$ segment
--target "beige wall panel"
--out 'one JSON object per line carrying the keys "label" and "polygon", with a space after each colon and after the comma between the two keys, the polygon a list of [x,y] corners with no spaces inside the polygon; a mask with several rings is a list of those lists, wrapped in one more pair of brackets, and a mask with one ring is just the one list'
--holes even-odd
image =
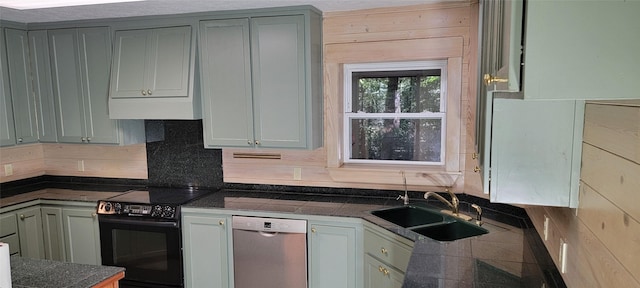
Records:
{"label": "beige wall panel", "polygon": [[45,158],[72,159],[105,159],[116,160],[114,159],[137,161],[146,161],[146,144],[142,143],[142,144],[129,145],[125,146],[76,144],[43,144]]}
{"label": "beige wall panel", "polygon": [[640,164],[640,107],[603,105],[589,104],[585,109],[584,142],[608,151],[639,164]]}
{"label": "beige wall panel", "polygon": [[334,14],[328,13],[323,24],[324,31],[329,35],[338,34],[378,33],[382,32],[412,30],[422,30],[432,28],[467,27],[470,25],[469,6],[463,7],[436,9],[424,9],[428,7],[427,5],[420,7],[414,6],[412,10],[400,10],[396,11],[381,9],[365,10],[360,13],[356,13],[340,16]]}
{"label": "beige wall panel", "polygon": [[[333,63],[354,63],[371,62],[371,58],[381,62],[388,61],[398,61],[421,60],[442,59],[462,56],[462,37],[447,37],[449,38],[429,39],[414,39],[404,40],[382,41],[362,43],[332,44],[325,46],[325,61]],[[424,49],[407,49],[412,47],[424,47]]]}
{"label": "beige wall panel", "polygon": [[591,187],[587,185],[581,185],[579,209],[578,210],[578,217],[585,225],[609,250],[626,268],[633,275],[640,276],[640,261],[638,261],[638,255],[640,255],[640,223],[622,211],[616,206],[603,197]]}
{"label": "beige wall panel", "polygon": [[[54,158],[52,159],[45,159],[45,174],[49,175],[64,176],[98,177],[111,178],[148,179],[146,161],[109,160],[95,159],[78,160],[76,159],[60,159]],[[80,165],[84,167],[84,171],[81,171]],[[83,161],[83,164],[77,164],[79,161]]]}
{"label": "beige wall panel", "polygon": [[[639,199],[640,195],[640,164],[625,159],[588,144],[583,144],[583,150],[581,178],[588,185],[600,193],[605,198],[635,219],[640,221],[640,204],[632,199]],[[640,142],[637,143],[640,147]]]}
{"label": "beige wall panel", "polygon": [[346,43],[357,42],[369,42],[391,40],[404,40],[409,39],[432,38],[457,37],[464,36],[466,40],[469,32],[469,27],[449,27],[445,28],[433,28],[417,30],[410,30],[408,29],[404,30],[373,33],[369,33],[337,34],[333,35],[328,33],[326,29],[325,32],[324,44]]}
{"label": "beige wall panel", "polygon": [[[42,146],[41,144],[28,144],[26,145],[22,145],[0,148],[0,183],[23,179],[33,177],[44,175],[44,156]],[[12,175],[5,176],[5,165],[11,164]]]}

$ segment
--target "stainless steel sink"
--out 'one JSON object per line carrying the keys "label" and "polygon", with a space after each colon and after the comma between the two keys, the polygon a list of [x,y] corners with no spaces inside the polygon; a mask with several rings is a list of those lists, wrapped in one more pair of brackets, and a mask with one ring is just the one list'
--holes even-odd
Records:
{"label": "stainless steel sink", "polygon": [[445,216],[434,211],[424,209],[419,207],[411,206],[401,206],[399,207],[388,208],[370,212],[374,215],[402,227],[409,227],[444,222]]}
{"label": "stainless steel sink", "polygon": [[422,207],[409,205],[389,208],[372,211],[371,214],[385,220],[435,240],[442,241],[451,241],[489,233],[486,229],[457,217],[452,216],[438,211]]}

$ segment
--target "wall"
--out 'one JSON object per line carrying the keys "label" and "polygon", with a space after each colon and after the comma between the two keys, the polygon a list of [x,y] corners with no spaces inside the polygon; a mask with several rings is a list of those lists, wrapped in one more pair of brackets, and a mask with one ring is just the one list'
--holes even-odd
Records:
{"label": "wall", "polygon": [[631,100],[614,103],[596,102],[588,103],[586,108],[580,190],[579,208],[575,209],[551,207],[527,207],[526,210],[543,240],[545,217],[549,219],[548,228],[548,239],[543,241],[558,268],[563,264],[559,256],[560,242],[567,242],[566,272],[562,275],[568,287],[640,287],[640,262],[637,257],[640,253],[640,207],[638,201],[640,182],[640,100]]}
{"label": "wall", "polygon": [[[0,183],[44,175],[97,177],[116,178],[147,179],[147,164],[145,143],[126,146],[100,145],[43,143],[41,144],[31,144],[0,148],[0,164],[2,168],[0,172]],[[5,164],[11,164],[13,169],[13,175],[5,177],[4,168]]]}
{"label": "wall", "polygon": [[[459,165],[462,175],[456,182],[455,191],[482,196],[480,178],[476,175],[471,176],[471,181],[466,181],[466,175],[478,174],[472,171],[476,161],[470,160],[473,152],[473,136],[475,124],[475,81],[468,81],[476,78],[477,22],[477,3],[464,2],[446,3],[328,13],[324,13],[323,34],[323,43],[326,52],[327,45],[346,43],[378,42],[417,39],[437,39],[445,37],[459,37],[463,42],[462,64],[462,83],[460,101],[460,114],[463,122],[459,131],[460,141]],[[247,151],[238,149],[223,149],[224,182],[243,183],[276,184],[299,186],[344,187],[378,189],[402,189],[401,185],[338,182],[333,180],[327,168],[327,149],[336,143],[327,143],[326,138],[324,147],[312,151],[268,150],[255,152],[276,152],[281,154],[281,160],[267,159],[241,159],[233,157],[233,153]],[[335,127],[327,117],[327,103],[337,102],[338,96],[328,91],[328,83],[325,70],[324,96],[325,110],[325,137],[329,130]],[[294,168],[301,168],[301,180],[293,180]],[[408,184],[410,190],[423,190],[427,187]]]}

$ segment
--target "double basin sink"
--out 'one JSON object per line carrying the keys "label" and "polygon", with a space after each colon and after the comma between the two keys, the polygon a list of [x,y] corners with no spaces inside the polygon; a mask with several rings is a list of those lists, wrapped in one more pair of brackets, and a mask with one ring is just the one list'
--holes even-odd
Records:
{"label": "double basin sink", "polygon": [[457,217],[452,216],[441,212],[418,206],[408,205],[377,210],[371,212],[373,215],[400,226],[432,239],[440,241],[452,241],[469,237],[476,236],[488,233],[486,229]]}

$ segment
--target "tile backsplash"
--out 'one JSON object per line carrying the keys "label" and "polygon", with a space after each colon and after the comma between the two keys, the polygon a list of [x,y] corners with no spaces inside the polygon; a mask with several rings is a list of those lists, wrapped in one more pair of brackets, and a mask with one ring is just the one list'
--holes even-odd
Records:
{"label": "tile backsplash", "polygon": [[145,126],[148,142],[146,146],[147,152],[148,182],[150,186],[192,187],[219,188],[223,187],[222,153],[221,149],[205,149],[203,143],[202,120],[145,120]]}

